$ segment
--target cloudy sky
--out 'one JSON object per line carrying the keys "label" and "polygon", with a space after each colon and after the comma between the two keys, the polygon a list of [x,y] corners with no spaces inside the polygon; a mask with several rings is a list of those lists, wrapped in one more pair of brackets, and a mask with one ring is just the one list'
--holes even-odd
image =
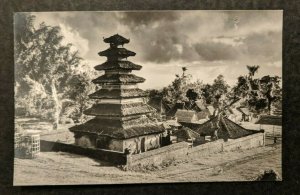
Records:
{"label": "cloudy sky", "polygon": [[117,33],[129,38],[131,42],[124,47],[138,54],[127,59],[144,67],[140,70],[133,73],[146,79],[145,83],[139,85],[143,88],[160,88],[169,84],[181,70],[183,66],[188,67],[188,73],[192,74],[194,80],[198,79],[210,84],[219,74],[223,74],[228,84],[233,85],[239,75],[243,75],[247,73],[246,65],[261,65],[257,76],[268,75],[282,75],[282,11],[164,11],[160,12],[152,11],[150,12],[38,12],[33,13],[36,17],[36,24],[43,22],[47,24],[60,26],[66,42],[72,43],[89,65],[93,66],[103,63],[106,59],[97,55],[98,52],[106,49],[108,45],[103,42],[103,37],[108,37]]}

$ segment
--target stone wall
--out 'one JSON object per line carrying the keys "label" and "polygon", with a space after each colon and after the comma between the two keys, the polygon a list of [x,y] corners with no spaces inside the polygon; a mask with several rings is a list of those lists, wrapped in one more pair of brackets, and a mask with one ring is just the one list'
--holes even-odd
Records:
{"label": "stone wall", "polygon": [[127,157],[127,165],[130,166],[135,166],[139,165],[143,166],[152,165],[158,165],[163,163],[164,162],[177,159],[175,160],[181,159],[186,157],[188,153],[188,143],[186,142],[181,142],[174,144],[170,145],[156,149],[148,151],[144,153],[129,155]]}
{"label": "stone wall", "polygon": [[194,147],[189,150],[189,154],[191,154],[194,156],[203,156],[215,153],[226,151],[232,151],[242,149],[247,149],[257,147],[264,146],[265,142],[265,135],[263,131],[259,132],[251,135],[236,139],[229,139],[226,143],[225,141],[221,139],[216,141],[210,142]]}
{"label": "stone wall", "polygon": [[171,160],[179,160],[187,158],[195,158],[204,156],[225,151],[231,151],[241,149],[247,149],[257,147],[264,146],[264,141],[265,137],[264,132],[259,132],[245,137],[229,140],[226,142],[222,139],[215,141],[210,142],[193,147],[189,147],[187,142],[180,142],[143,153],[139,154],[129,155],[127,157],[127,166],[139,166],[158,165]]}

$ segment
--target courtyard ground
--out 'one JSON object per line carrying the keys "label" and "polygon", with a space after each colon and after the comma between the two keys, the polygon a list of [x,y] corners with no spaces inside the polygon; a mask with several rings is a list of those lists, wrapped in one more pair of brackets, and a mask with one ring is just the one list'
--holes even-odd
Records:
{"label": "courtyard ground", "polygon": [[14,174],[14,185],[54,185],[77,184],[101,184],[124,183],[142,183],[185,182],[224,181],[249,181],[258,176],[263,170],[272,169],[278,172],[280,179],[282,174],[281,167],[281,144],[276,144],[242,151],[226,152],[215,154],[197,159],[188,160],[184,162],[174,163],[166,167],[158,167],[154,170],[134,171],[124,171],[105,162],[91,159],[83,156],[60,152],[44,152],[39,154],[38,158],[34,159],[15,159]]}
{"label": "courtyard ground", "polygon": [[[175,162],[168,166],[158,167],[151,169],[132,171],[124,171],[105,162],[78,155],[61,152],[41,152],[37,158],[33,159],[21,159],[15,158],[14,165],[14,185],[56,185],[79,184],[102,184],[125,183],[153,183],[176,182],[190,182],[225,181],[250,181],[257,177],[261,172],[267,169],[272,169],[277,172],[280,178],[282,178],[281,162],[281,143],[273,144],[273,139],[266,139],[266,146],[252,149],[219,153],[200,158],[185,160],[187,161]],[[41,130],[41,139],[65,142],[73,142],[73,136],[67,129],[68,125],[62,127],[55,133],[49,131],[49,124],[45,123],[41,125],[36,124],[36,121],[32,121],[31,125],[27,122],[22,122],[24,129],[37,130]],[[257,125],[249,124],[241,124],[246,127],[257,128]]]}

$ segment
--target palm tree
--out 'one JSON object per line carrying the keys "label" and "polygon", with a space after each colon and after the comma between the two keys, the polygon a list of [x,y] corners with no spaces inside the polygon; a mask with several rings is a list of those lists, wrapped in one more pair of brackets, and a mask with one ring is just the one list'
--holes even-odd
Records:
{"label": "palm tree", "polygon": [[255,75],[256,71],[257,73],[260,66],[259,65],[255,65],[251,66],[247,65],[247,68],[249,72],[249,78],[252,79],[252,77]]}

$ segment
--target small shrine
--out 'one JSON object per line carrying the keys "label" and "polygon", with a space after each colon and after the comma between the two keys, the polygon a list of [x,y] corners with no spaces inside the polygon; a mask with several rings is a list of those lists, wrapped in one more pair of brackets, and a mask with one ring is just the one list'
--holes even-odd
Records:
{"label": "small shrine", "polygon": [[111,46],[106,50],[99,52],[99,56],[103,56],[107,57],[107,61],[102,64],[95,66],[96,70],[105,72],[103,75],[93,80],[92,82],[102,87],[88,97],[96,100],[95,104],[84,112],[87,115],[95,116],[94,118],[82,124],[71,127],[69,130],[74,133],[75,139],[75,144],[82,147],[87,147],[98,148],[129,153],[139,153],[160,147],[161,143],[161,136],[164,131],[163,127],[149,118],[148,115],[155,111],[152,107],[146,104],[144,99],[147,95],[144,91],[138,88],[137,84],[146,80],[131,73],[134,70],[139,70],[143,67],[126,60],[129,57],[137,54],[122,47],[131,41],[117,34],[108,38],[104,38],[104,42]]}

